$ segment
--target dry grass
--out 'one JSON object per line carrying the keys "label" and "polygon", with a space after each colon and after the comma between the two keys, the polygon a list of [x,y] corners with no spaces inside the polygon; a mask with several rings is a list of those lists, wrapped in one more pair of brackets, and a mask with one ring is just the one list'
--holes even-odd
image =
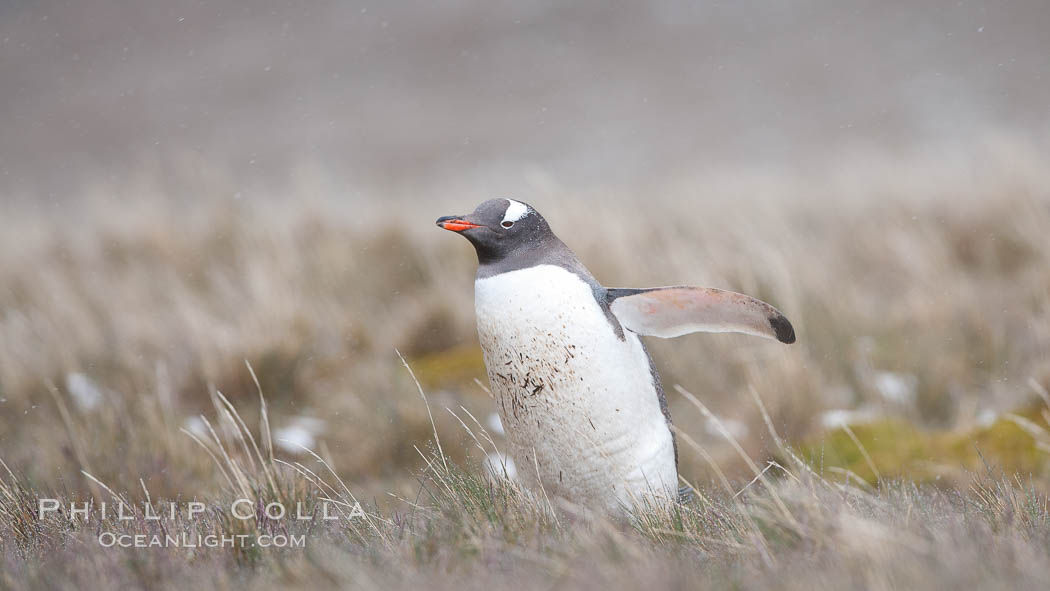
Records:
{"label": "dry grass", "polygon": [[[567,586],[598,589],[646,586],[769,588],[954,588],[961,584],[986,588],[1040,588],[1050,574],[1045,557],[1050,548],[1050,498],[1019,478],[974,475],[967,491],[945,491],[904,482],[883,483],[878,489],[830,482],[803,461],[769,428],[776,451],[789,459],[786,466],[772,461],[762,470],[740,449],[756,476],[740,489],[699,488],[692,504],[644,509],[630,522],[613,522],[582,507],[556,503],[519,489],[515,483],[463,470],[439,453],[421,455],[425,464],[413,499],[398,499],[398,508],[387,512],[359,500],[326,460],[310,451],[303,461],[274,459],[266,419],[260,421],[258,443],[234,406],[216,394],[216,425],[207,441],[194,438],[213,460],[228,485],[207,497],[207,510],[193,519],[182,508],[175,519],[153,522],[144,519],[143,499],[164,516],[168,500],[130,493],[120,494],[100,482],[93,499],[30,488],[10,471],[0,481],[0,540],[4,570],[0,580],[9,588],[125,587],[182,588],[186,586],[280,588],[318,587],[484,589],[526,586]],[[305,536],[306,550],[250,547],[135,549],[101,548],[100,532],[145,536],[243,535],[257,541],[265,535]],[[87,502],[94,508],[88,519],[68,520],[65,513],[38,518],[36,511],[39,496],[60,497],[62,505]],[[263,515],[264,504],[302,502],[313,521],[272,520]],[[136,520],[103,520],[95,511],[102,501],[123,504]],[[251,499],[256,518],[239,521],[226,509],[235,498]],[[467,429],[477,446],[496,445],[482,425]],[[320,521],[320,503],[334,503],[339,520]],[[758,411],[766,413],[760,398],[754,398]]]}
{"label": "dry grass", "polygon": [[[431,227],[436,216],[468,209],[482,197],[444,196],[432,204],[328,199],[316,186],[288,188],[306,201],[263,196],[249,200],[183,199],[134,186],[63,208],[28,206],[5,211],[0,234],[0,460],[0,540],[2,583],[13,587],[158,586],[434,586],[485,588],[501,585],[802,587],[1034,587],[1048,579],[1047,436],[1040,395],[1050,384],[1050,200],[1040,154],[1009,146],[957,167],[919,162],[858,165],[817,185],[803,178],[739,176],[668,183],[641,200],[614,194],[568,197],[550,186],[517,196],[533,202],[601,280],[610,285],[702,284],[749,292],[782,308],[798,328],[799,343],[791,347],[730,335],[702,335],[651,344],[666,383],[692,392],[739,444],[729,445],[712,419],[670,387],[672,412],[682,436],[682,472],[701,492],[694,503],[667,514],[653,510],[631,528],[560,506],[557,513],[507,483],[490,484],[474,466],[490,446],[479,425],[493,409],[481,387],[470,300],[473,255],[466,244]],[[286,527],[309,534],[308,551],[122,551],[97,547],[98,522],[70,526],[36,520],[32,510],[39,495],[100,502],[111,496],[85,472],[129,501],[197,498],[210,504],[206,519],[168,524],[177,531],[258,532],[275,524],[234,522],[218,508],[235,497],[361,500],[371,519]],[[944,455],[904,458],[876,444],[881,420],[907,425],[912,436],[954,442],[923,447]],[[875,421],[846,437],[822,427],[822,411],[859,408]],[[394,349],[419,371],[435,425]],[[317,457],[279,440],[306,429]],[[266,414],[245,360],[250,362],[266,395]],[[424,450],[437,429],[444,454]],[[988,418],[1012,424],[1011,430],[988,430]],[[768,405],[768,423],[752,391]]]}

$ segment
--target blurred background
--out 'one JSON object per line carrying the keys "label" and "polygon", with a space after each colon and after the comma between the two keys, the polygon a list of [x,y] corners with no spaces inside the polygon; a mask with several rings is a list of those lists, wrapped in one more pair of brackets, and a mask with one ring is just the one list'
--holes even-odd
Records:
{"label": "blurred background", "polygon": [[1040,141],[1047,137],[1050,94],[1046,33],[1050,12],[1040,0],[996,2],[933,0],[919,4],[901,1],[678,2],[628,3],[313,2],[306,4],[268,0],[248,4],[224,0],[123,3],[88,0],[80,2],[3,2],[1,17],[4,133],[0,143],[0,181],[8,194],[78,196],[87,184],[124,183],[146,176],[156,182],[192,184],[209,175],[230,176],[241,189],[284,186],[315,169],[332,178],[342,200],[363,192],[418,199],[461,190],[466,201],[495,192],[525,192],[541,180],[570,189],[627,188],[634,192],[677,176],[691,177],[735,169],[824,171],[844,158],[901,157],[975,148],[1003,134]]}
{"label": "blurred background", "polygon": [[[971,469],[1017,471],[1046,478],[1050,331],[1050,5],[1040,1],[871,1],[564,3],[185,1],[179,2],[38,1],[0,3],[0,459],[38,483],[81,490],[85,468],[117,489],[136,489],[141,476],[158,496],[219,480],[209,458],[180,429],[202,433],[217,388],[252,422],[260,406],[245,360],[253,365],[268,400],[275,436],[319,449],[354,484],[371,491],[410,491],[431,431],[425,407],[394,349],[403,352],[427,392],[447,452],[471,465],[481,459],[459,421],[465,409],[496,432],[472,319],[473,252],[467,243],[432,226],[436,216],[469,212],[481,200],[505,196],[531,202],[606,285],[635,286],[687,283],[744,291],[779,306],[795,324],[800,342],[791,347],[734,335],[699,335],[650,343],[668,390],[675,423],[736,478],[746,475],[715,426],[670,387],[676,383],[701,397],[753,455],[774,457],[752,390],[762,398],[777,430],[820,469],[958,485]],[[682,475],[704,483],[712,470],[695,448],[682,444]],[[865,460],[841,425],[849,424],[875,462]]]}

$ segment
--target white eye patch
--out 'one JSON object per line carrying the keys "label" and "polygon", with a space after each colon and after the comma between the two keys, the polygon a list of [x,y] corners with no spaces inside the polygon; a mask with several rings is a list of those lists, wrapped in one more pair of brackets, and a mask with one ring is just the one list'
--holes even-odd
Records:
{"label": "white eye patch", "polygon": [[511,223],[518,221],[528,214],[528,207],[524,204],[507,198],[509,204],[505,213],[502,223],[510,222]]}

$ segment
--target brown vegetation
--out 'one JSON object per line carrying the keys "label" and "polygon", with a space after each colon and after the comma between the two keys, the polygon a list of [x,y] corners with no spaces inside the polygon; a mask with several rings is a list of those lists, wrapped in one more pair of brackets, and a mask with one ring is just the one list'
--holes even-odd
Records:
{"label": "brown vegetation", "polygon": [[[864,167],[818,186],[795,177],[667,184],[644,198],[614,194],[569,196],[550,190],[527,196],[605,284],[617,287],[688,283],[743,291],[775,304],[795,323],[799,343],[789,346],[733,335],[700,335],[649,343],[669,391],[675,424],[695,445],[682,445],[682,475],[699,488],[702,498],[678,515],[655,516],[634,528],[551,514],[541,505],[483,482],[472,432],[492,411],[476,346],[471,303],[473,252],[431,226],[438,214],[469,209],[477,198],[446,196],[432,204],[366,201],[347,206],[321,197],[301,202],[271,196],[227,201],[206,194],[186,202],[164,194],[135,193],[135,199],[97,198],[61,208],[27,205],[5,211],[0,236],[0,455],[5,464],[0,540],[6,581],[64,585],[76,580],[169,581],[251,579],[265,585],[325,580],[378,586],[415,584],[437,572],[480,587],[530,571],[536,584],[566,581],[605,586],[649,579],[759,587],[771,584],[921,584],[974,578],[992,584],[1009,573],[1020,586],[1045,577],[1047,444],[1041,394],[1050,384],[1050,206],[1044,169],[1013,157],[1017,150],[990,154],[979,171],[937,170],[920,163]],[[43,494],[98,502],[108,496],[86,473],[136,504],[144,499],[200,498],[217,503],[238,493],[187,431],[201,436],[203,413],[235,450],[218,391],[254,426],[261,423],[258,392],[244,361],[251,363],[265,392],[277,459],[318,469],[315,459],[281,438],[308,440],[382,525],[363,537],[336,526],[311,531],[311,552],[149,556],[97,549],[94,524],[63,529],[34,521],[30,502]],[[760,481],[710,420],[671,386],[677,384],[696,394],[766,472]],[[419,453],[434,438],[428,412],[395,351],[403,351],[423,382],[449,467]],[[282,489],[311,500],[320,492],[302,474],[278,463]],[[851,435],[829,423],[832,410],[850,410]],[[752,392],[763,400],[784,445],[774,442]],[[228,528],[213,513],[207,527]]]}

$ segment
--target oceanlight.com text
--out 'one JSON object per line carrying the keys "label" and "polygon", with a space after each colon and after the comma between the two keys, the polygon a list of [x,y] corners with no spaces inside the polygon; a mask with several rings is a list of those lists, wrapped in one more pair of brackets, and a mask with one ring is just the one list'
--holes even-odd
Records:
{"label": "oceanlight.com text", "polygon": [[193,535],[184,533],[177,535],[139,534],[118,534],[111,532],[102,532],[97,539],[102,547],[138,548],[248,548],[252,547],[297,548],[305,548],[305,535],[264,534],[260,535],[243,534],[229,535]]}

